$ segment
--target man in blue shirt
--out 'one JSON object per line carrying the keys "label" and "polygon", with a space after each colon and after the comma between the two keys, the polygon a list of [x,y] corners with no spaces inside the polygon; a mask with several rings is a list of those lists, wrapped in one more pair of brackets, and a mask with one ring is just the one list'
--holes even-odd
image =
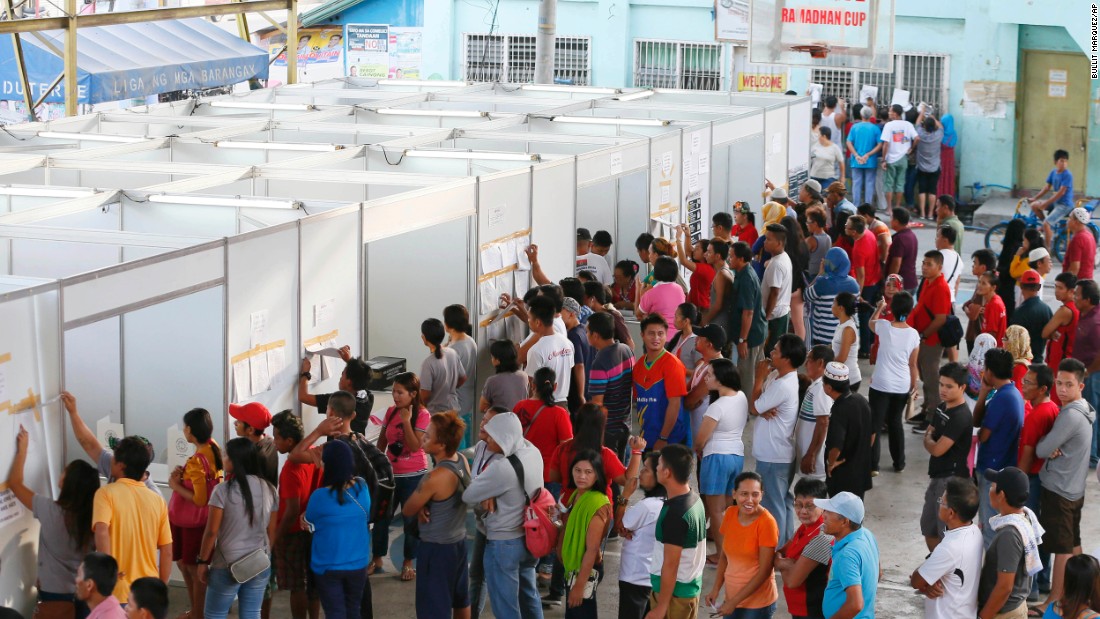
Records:
{"label": "man in blue shirt", "polygon": [[874,112],[873,108],[863,107],[860,112],[862,122],[856,123],[848,134],[847,149],[851,156],[849,165],[852,172],[854,201],[856,205],[874,201],[876,178],[879,161],[879,153],[882,149],[881,130],[873,121]]}
{"label": "man in blue shirt", "polygon": [[[973,415],[975,427],[980,428],[978,437],[980,444],[975,469],[981,471],[988,469],[1000,470],[1017,464],[1018,442],[1024,419],[1024,401],[1012,378],[1014,360],[1011,353],[1001,347],[987,351],[982,382]],[[989,499],[990,480],[979,478],[980,517],[984,541],[987,548],[992,541],[994,532],[988,520],[998,514]]]}
{"label": "man in blue shirt", "polygon": [[875,615],[875,602],[878,582],[880,578],[879,549],[874,535],[862,526],[865,512],[863,502],[851,492],[841,492],[829,499],[814,499],[814,505],[824,510],[823,532],[835,538],[831,558],[832,564],[822,602],[822,610],[825,617],[843,616],[855,619],[872,619]]}
{"label": "man in blue shirt", "polygon": [[[1045,186],[1029,203],[1035,215],[1043,216],[1047,209],[1052,209],[1046,214],[1043,226],[1047,247],[1051,247],[1052,231],[1052,225],[1065,218],[1074,207],[1073,175],[1068,168],[1069,153],[1065,150],[1059,149],[1054,152],[1054,168],[1048,175]],[[1043,199],[1048,192],[1052,194],[1049,198]]]}

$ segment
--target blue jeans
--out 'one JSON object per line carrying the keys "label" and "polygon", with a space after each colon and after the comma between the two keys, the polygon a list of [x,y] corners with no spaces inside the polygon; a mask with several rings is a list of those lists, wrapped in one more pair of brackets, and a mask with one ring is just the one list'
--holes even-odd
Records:
{"label": "blue jeans", "polygon": [[[387,555],[389,543],[389,530],[399,504],[403,506],[405,501],[414,493],[422,478],[423,474],[411,476],[401,477],[395,477],[395,484],[394,497],[391,503],[391,514],[379,514],[371,532],[372,553],[374,557],[383,557]],[[415,559],[419,539],[416,534],[417,526],[417,517],[406,518],[401,516],[404,528],[403,547],[403,560],[411,561]]]}
{"label": "blue jeans", "polygon": [[862,298],[866,301],[868,305],[860,305],[857,312],[859,327],[859,353],[869,354],[875,335],[870,326],[870,319],[882,293],[882,286],[878,283],[873,283],[864,286],[861,293]]}
{"label": "blue jeans", "polygon": [[866,202],[874,204],[875,198],[875,187],[877,171],[877,167],[870,168],[851,168],[853,182],[852,186],[853,196],[853,201],[857,207]]}
{"label": "blue jeans", "polygon": [[484,610],[487,597],[485,587],[484,556],[487,540],[485,534],[475,530],[472,547],[472,551],[469,568],[469,581],[471,605],[471,619],[479,619],[480,615]]}
{"label": "blue jeans", "polygon": [[498,619],[542,619],[543,615],[541,602],[536,582],[535,567],[537,560],[527,551],[524,537],[509,540],[487,540],[484,556],[484,576],[494,617]]}
{"label": "blue jeans", "polygon": [[207,589],[204,607],[204,616],[213,619],[225,619],[234,600],[238,599],[238,618],[243,619],[260,619],[264,593],[270,576],[270,567],[245,583],[236,583],[228,568],[211,568],[209,571]]}
{"label": "blue jeans", "polygon": [[[1100,372],[1096,372],[1086,376],[1083,396],[1090,405],[1096,410],[1100,410]],[[1091,448],[1090,467],[1095,468],[1100,457],[1100,422],[1094,420],[1093,427],[1093,438]]]}
{"label": "blue jeans", "polygon": [[329,570],[322,574],[313,574],[315,587],[325,614],[326,619],[358,619],[361,615],[361,607],[363,592],[367,582],[366,567],[355,570]]}
{"label": "blue jeans", "polygon": [[[984,545],[987,550],[991,543],[995,533],[989,524],[990,518],[997,515],[997,511],[991,506],[989,498],[989,492],[992,482],[985,479],[984,475],[978,475],[979,480],[979,513]],[[975,466],[976,470],[985,470]]]}
{"label": "blue jeans", "polygon": [[749,609],[750,608],[738,608],[731,614],[726,617],[726,619],[771,619],[776,611],[776,603],[773,602],[771,605],[765,607]]}
{"label": "blue jeans", "polygon": [[756,472],[760,474],[764,482],[764,494],[761,504],[775,518],[779,534],[779,546],[784,544],[793,536],[794,514],[790,507],[793,503],[793,497],[788,501],[790,481],[789,473],[790,463],[772,463],[757,461],[756,466]]}

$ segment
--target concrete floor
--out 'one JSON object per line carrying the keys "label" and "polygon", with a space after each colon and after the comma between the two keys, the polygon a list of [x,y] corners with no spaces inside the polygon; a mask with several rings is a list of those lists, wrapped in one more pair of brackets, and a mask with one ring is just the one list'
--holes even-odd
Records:
{"label": "concrete floor", "polygon": [[[907,469],[899,475],[889,467],[889,456],[884,452],[883,473],[874,480],[874,489],[866,495],[867,526],[877,537],[880,549],[883,578],[878,587],[875,616],[885,619],[899,619],[921,616],[923,601],[908,586],[909,576],[928,554],[917,523],[927,482],[927,457],[918,435],[910,433],[906,436]],[[415,617],[414,602],[415,584],[397,581],[392,565],[387,564],[388,573],[371,578],[376,616],[388,619],[411,619]],[[605,557],[605,571],[610,577],[599,588],[600,611],[604,617],[616,617],[618,589],[614,576],[619,572],[619,541],[608,542]],[[1091,474],[1088,483],[1082,535],[1086,552],[1100,547],[1100,521],[1093,506],[1100,504],[1100,486]],[[1011,216],[1016,200],[994,199],[978,212],[985,216],[976,223],[987,225]],[[964,258],[983,246],[984,234],[967,232],[964,239]],[[172,588],[172,617],[188,608],[183,586]],[[275,597],[272,618],[290,618],[287,594],[281,593]],[[966,300],[972,295],[975,279],[966,272],[960,286],[959,300]],[[916,231],[922,250],[932,247],[933,231],[930,225]],[[391,558],[400,553],[400,529],[396,526],[391,533]],[[713,568],[704,573],[704,592],[709,589],[717,575]],[[564,617],[564,611],[561,607],[546,612],[546,617]],[[777,617],[788,616],[782,594]],[[1053,292],[1044,289],[1044,298],[1053,304]],[[862,361],[865,376],[870,376],[872,368]],[[709,617],[709,612],[701,611],[699,617]],[[747,428],[745,435],[751,439],[751,428]]]}

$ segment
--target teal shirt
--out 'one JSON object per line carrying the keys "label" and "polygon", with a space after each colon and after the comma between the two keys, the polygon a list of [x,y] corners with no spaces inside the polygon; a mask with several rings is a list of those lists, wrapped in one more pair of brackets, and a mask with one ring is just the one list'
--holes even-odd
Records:
{"label": "teal shirt", "polygon": [[864,603],[862,611],[856,615],[854,619],[873,619],[875,615],[876,588],[879,576],[879,550],[875,538],[871,532],[865,528],[861,528],[836,541],[832,550],[832,560],[829,577],[822,601],[822,610],[825,617],[832,617],[843,605],[846,598],[846,590],[852,586],[860,584]]}
{"label": "teal shirt", "polygon": [[764,344],[767,332],[767,322],[764,314],[760,281],[754,269],[747,265],[743,269],[735,273],[733,291],[734,306],[730,322],[731,330],[729,337],[730,341],[736,343],[740,336],[743,316],[742,312],[747,309],[753,309],[752,321],[746,341],[750,349]]}

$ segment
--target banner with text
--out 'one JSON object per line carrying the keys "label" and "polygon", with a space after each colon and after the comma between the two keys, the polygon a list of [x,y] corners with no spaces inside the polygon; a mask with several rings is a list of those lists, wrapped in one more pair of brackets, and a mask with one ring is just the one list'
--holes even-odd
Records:
{"label": "banner with text", "polygon": [[856,68],[887,71],[892,69],[894,21],[894,0],[793,0],[752,0],[749,47],[751,62],[837,68]]}

